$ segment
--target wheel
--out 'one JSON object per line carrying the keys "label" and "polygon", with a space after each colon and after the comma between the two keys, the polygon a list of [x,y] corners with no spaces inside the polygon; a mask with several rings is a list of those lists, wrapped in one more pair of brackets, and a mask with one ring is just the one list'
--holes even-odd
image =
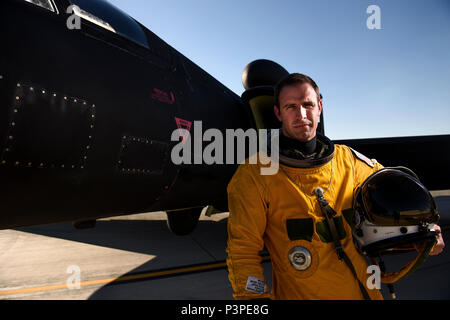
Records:
{"label": "wheel", "polygon": [[96,221],[95,219],[93,220],[85,220],[77,221],[73,222],[74,229],[75,228],[80,230],[84,229],[88,229],[93,228],[96,226]]}
{"label": "wheel", "polygon": [[187,235],[191,233],[195,228],[197,226],[200,215],[203,208],[193,208],[191,209],[187,209],[174,211],[166,212],[167,216],[167,224],[170,231],[176,235],[181,236]]}

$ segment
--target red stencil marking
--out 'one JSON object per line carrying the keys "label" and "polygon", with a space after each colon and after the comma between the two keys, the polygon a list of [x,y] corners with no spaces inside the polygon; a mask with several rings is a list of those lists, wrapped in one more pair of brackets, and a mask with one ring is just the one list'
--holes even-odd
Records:
{"label": "red stencil marking", "polygon": [[[163,91],[156,88],[153,88],[153,93],[151,94],[151,98],[155,100],[157,100],[163,103],[170,104],[170,105],[174,103],[175,102],[175,98],[173,92],[168,93]],[[170,93],[170,98],[169,96]]]}
{"label": "red stencil marking", "polygon": [[[175,120],[178,128],[180,132],[180,136],[182,137],[182,140],[183,146],[187,140],[188,135],[189,135],[192,123],[193,122],[189,121],[179,118],[175,117]],[[186,132],[183,136],[183,132],[181,130],[181,129],[185,129],[189,132]]]}

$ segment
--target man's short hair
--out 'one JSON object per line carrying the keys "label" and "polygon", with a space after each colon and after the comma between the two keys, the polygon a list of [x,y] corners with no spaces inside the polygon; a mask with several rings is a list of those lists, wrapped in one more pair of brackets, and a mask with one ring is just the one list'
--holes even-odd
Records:
{"label": "man's short hair", "polygon": [[280,108],[279,103],[279,96],[281,91],[284,87],[289,86],[305,83],[309,83],[313,88],[317,94],[317,98],[318,102],[320,100],[320,96],[319,89],[317,85],[313,79],[306,75],[298,73],[292,73],[283,78],[279,81],[275,87],[274,93],[275,97],[275,105],[279,108]]}

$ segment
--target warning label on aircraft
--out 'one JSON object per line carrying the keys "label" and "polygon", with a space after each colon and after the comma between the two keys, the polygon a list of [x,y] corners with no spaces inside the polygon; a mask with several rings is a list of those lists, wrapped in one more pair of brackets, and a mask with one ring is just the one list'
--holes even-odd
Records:
{"label": "warning label on aircraft", "polygon": [[163,91],[156,88],[153,88],[153,93],[152,91],[151,97],[152,99],[157,100],[163,103],[170,104],[170,105],[174,103],[175,102],[175,98],[173,92],[169,92],[169,93]]}
{"label": "warning label on aircraft", "polygon": [[[192,122],[179,118],[175,117],[176,124],[179,130],[183,145],[184,145],[187,140],[187,138],[189,134],[191,128]],[[183,133],[184,132],[180,129],[184,129],[188,131]]]}

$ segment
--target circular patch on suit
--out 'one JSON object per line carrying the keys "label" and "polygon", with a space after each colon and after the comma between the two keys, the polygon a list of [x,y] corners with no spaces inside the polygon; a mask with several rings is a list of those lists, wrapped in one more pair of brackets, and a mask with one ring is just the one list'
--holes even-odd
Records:
{"label": "circular patch on suit", "polygon": [[311,266],[311,262],[312,258],[310,253],[306,248],[298,246],[295,247],[290,250],[289,255],[289,260],[291,264],[296,270],[303,271],[307,269]]}
{"label": "circular patch on suit", "polygon": [[286,269],[285,270],[290,273],[297,278],[307,278],[313,275],[317,271],[319,264],[319,256],[317,250],[311,242],[303,240],[298,240],[291,243],[292,246],[285,249],[285,261],[284,265]]}

